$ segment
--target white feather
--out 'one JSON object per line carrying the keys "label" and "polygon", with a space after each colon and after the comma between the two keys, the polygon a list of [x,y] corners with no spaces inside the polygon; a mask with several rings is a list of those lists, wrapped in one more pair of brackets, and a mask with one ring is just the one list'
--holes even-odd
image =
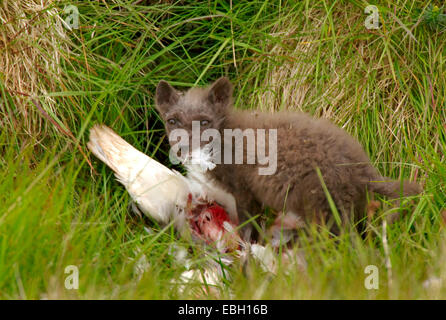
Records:
{"label": "white feather", "polygon": [[183,163],[187,170],[187,176],[189,185],[195,194],[199,194],[207,200],[214,200],[220,204],[225,206],[225,208],[228,213],[231,220],[237,224],[238,224],[238,218],[236,206],[236,202],[234,196],[225,190],[223,188],[216,180],[210,179],[206,172],[215,169],[216,165],[213,161],[213,155],[210,153],[212,149],[209,144],[204,147],[193,150],[190,156]]}

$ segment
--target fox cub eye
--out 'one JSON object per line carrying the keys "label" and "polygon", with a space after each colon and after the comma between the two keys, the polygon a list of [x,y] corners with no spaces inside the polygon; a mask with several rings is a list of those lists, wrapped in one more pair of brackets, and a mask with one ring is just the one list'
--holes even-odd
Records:
{"label": "fox cub eye", "polygon": [[169,119],[168,120],[168,124],[173,125],[175,125],[177,122],[177,120],[173,118]]}
{"label": "fox cub eye", "polygon": [[206,120],[201,120],[200,123],[201,126],[206,126],[210,124],[210,121]]}

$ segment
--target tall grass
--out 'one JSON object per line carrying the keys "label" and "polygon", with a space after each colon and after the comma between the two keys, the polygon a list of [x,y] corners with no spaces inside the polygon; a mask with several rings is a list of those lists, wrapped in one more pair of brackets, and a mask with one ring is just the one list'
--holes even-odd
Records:
{"label": "tall grass", "polygon": [[[55,1],[42,8],[24,9],[24,14],[1,13],[0,34],[7,35],[0,49],[0,58],[28,59],[30,77],[9,65],[0,69],[0,297],[4,299],[79,298],[296,298],[300,299],[327,298],[445,298],[446,275],[445,208],[446,87],[445,34],[440,3],[415,1],[382,1],[378,3],[381,26],[377,31],[364,28],[366,1],[177,1]],[[205,290],[200,284],[176,285],[185,264],[176,260],[174,252],[180,247],[188,248],[192,268],[204,267],[201,248],[178,239],[171,227],[163,228],[132,213],[130,198],[105,166],[89,155],[86,149],[89,126],[99,122],[107,124],[140,150],[168,165],[167,148],[162,124],[154,108],[153,97],[156,83],[163,78],[181,89],[203,84],[227,74],[235,85],[236,108],[258,108],[267,112],[284,109],[303,110],[317,117],[327,117],[359,139],[380,171],[387,176],[417,180],[424,185],[425,192],[408,204],[408,213],[393,225],[383,226],[381,217],[393,211],[383,198],[381,207],[370,220],[366,235],[359,235],[356,229],[346,229],[338,237],[316,227],[299,237],[298,247],[306,261],[306,268],[280,268],[275,276],[267,275],[256,263],[245,266],[236,264],[229,270],[231,277],[216,290]],[[80,29],[69,30],[58,24],[47,23],[47,12],[57,12],[64,19],[63,7],[68,4],[77,6],[80,13]],[[379,290],[367,290],[364,286],[366,265],[377,265],[379,272]],[[79,267],[79,290],[67,290],[65,268],[70,265]],[[11,79],[26,81],[23,92],[17,89]],[[31,61],[48,61],[52,63],[39,69]]]}

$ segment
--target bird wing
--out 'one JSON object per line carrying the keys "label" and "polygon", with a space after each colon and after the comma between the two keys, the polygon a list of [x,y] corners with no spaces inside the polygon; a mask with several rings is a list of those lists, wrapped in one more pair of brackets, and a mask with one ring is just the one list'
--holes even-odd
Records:
{"label": "bird wing", "polygon": [[177,172],[171,170],[134,148],[111,129],[104,125],[95,125],[90,131],[90,140],[87,145],[94,155],[102,161],[114,171],[118,181],[124,185],[131,197],[138,205],[142,212],[160,222],[164,223],[168,223],[177,208],[184,208],[187,203],[187,197],[189,193],[189,188],[187,182],[183,176]]}

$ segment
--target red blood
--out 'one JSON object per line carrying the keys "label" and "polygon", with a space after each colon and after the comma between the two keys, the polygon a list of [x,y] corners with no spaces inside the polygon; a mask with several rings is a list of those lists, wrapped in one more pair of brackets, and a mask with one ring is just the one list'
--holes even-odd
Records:
{"label": "red blood", "polygon": [[223,222],[226,222],[224,221],[230,222],[229,216],[227,212],[224,209],[224,208],[214,202],[214,203],[210,205],[207,209],[208,212],[211,212],[213,217],[218,224],[222,227],[223,227]]}
{"label": "red blood", "polygon": [[[187,212],[189,222],[194,235],[210,244],[220,239],[227,231],[224,227],[224,222],[230,223],[233,227],[234,225],[230,219],[228,214],[225,209],[214,201],[210,202],[199,199],[193,201],[191,193],[188,195]],[[233,249],[235,244],[227,244]]]}

